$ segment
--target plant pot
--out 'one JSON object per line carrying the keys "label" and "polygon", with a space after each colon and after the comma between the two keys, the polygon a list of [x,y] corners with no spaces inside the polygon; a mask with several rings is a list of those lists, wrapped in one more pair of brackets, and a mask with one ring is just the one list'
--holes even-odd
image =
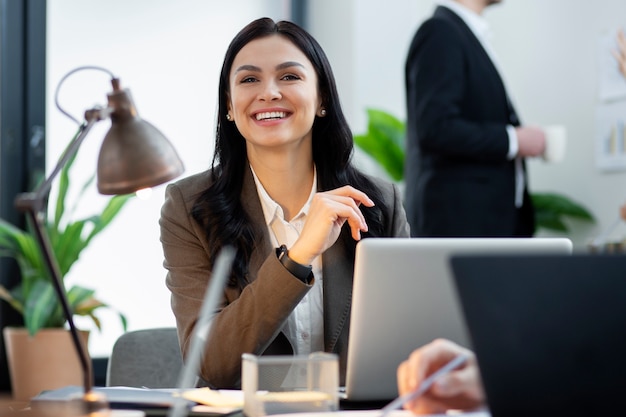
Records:
{"label": "plant pot", "polygon": [[[26,328],[18,328],[6,327],[3,331],[12,388],[13,399],[19,401],[27,401],[44,390],[51,390],[70,385],[83,386],[83,374],[79,359],[70,334],[67,329],[41,329],[34,336],[30,336]],[[88,331],[80,331],[80,335],[86,351],[89,333]]]}

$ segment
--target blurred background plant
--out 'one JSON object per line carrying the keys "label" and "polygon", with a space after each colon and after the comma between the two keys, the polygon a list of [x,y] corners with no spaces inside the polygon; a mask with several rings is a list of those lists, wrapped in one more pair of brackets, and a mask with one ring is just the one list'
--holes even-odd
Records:
{"label": "blurred background plant", "polygon": [[[14,258],[19,266],[21,277],[19,285],[9,289],[0,285],[0,298],[7,302],[22,315],[25,326],[31,335],[43,328],[63,328],[66,322],[36,239],[34,232],[30,226],[23,230],[0,218],[0,256]],[[47,231],[62,277],[65,277],[89,243],[110,224],[133,195],[114,196],[110,198],[101,212],[79,220],[71,220],[72,215],[84,196],[85,192],[95,179],[95,174],[82,185],[72,206],[68,208],[66,202],[70,185],[69,171],[75,159],[75,155],[61,171],[55,204],[49,204],[48,214],[45,220]],[[67,292],[68,299],[74,315],[90,317],[97,328],[101,331],[101,323],[95,313],[99,308],[112,308],[96,298],[92,289],[74,285]],[[127,328],[127,319],[122,313],[117,312],[125,332]]]}

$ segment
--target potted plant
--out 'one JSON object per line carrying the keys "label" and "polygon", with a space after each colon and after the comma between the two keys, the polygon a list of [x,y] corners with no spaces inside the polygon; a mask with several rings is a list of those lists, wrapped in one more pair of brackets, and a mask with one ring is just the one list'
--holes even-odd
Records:
{"label": "potted plant", "polygon": [[[398,182],[402,181],[404,176],[405,146],[405,123],[388,113],[379,109],[367,109],[368,119],[368,129],[366,133],[354,136],[355,144],[378,163],[394,181]],[[567,233],[569,231],[564,219],[569,217],[588,222],[595,222],[594,218],[586,208],[560,193],[530,193],[535,208],[536,230],[541,229]]]}
{"label": "potted plant", "polygon": [[[23,230],[5,221],[0,218],[0,256],[10,257],[16,260],[21,274],[21,282],[14,288],[6,288],[0,285],[0,298],[8,303],[23,316],[25,328],[5,328],[4,332],[14,397],[25,401],[43,389],[51,389],[66,385],[81,385],[82,375],[68,331],[64,327],[66,321],[34,234],[30,228]],[[47,233],[62,276],[66,275],[93,238],[100,234],[117,215],[133,195],[115,196],[110,198],[101,213],[77,220],[71,219],[73,210],[77,206],[89,185],[93,184],[94,176],[88,179],[81,189],[73,206],[68,210],[67,197],[70,186],[69,172],[73,162],[73,157],[59,174],[59,183],[54,204],[50,203],[45,223]],[[95,313],[97,309],[110,307],[96,298],[92,289],[75,285],[65,290],[74,315],[90,317],[97,328],[101,329],[101,324]],[[44,367],[50,365],[60,365],[53,373],[63,373],[68,369],[72,369],[71,375],[61,375],[59,382],[52,382],[51,377],[43,377]],[[13,354],[22,354],[31,349],[35,349],[34,358],[27,359],[25,364],[15,364]],[[49,341],[43,341],[43,337],[54,337],[63,343],[57,358]],[[28,376],[30,368],[39,376],[34,386],[23,386]],[[124,331],[127,324],[126,316],[118,312]],[[45,344],[45,353],[35,353],[40,344]],[[60,364],[60,358],[72,361],[71,365]],[[85,345],[88,332],[82,332]],[[47,382],[52,385],[40,385]]]}

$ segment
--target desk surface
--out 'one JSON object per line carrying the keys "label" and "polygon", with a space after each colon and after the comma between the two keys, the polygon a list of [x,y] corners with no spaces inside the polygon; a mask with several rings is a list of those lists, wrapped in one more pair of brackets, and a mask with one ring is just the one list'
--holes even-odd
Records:
{"label": "desk surface", "polygon": [[20,401],[13,399],[9,393],[2,393],[0,396],[0,416],[11,416],[15,414],[19,414],[20,416],[28,414],[24,410],[28,409],[29,403],[28,401]]}
{"label": "desk surface", "polygon": [[[10,393],[2,393],[0,396],[0,411],[4,411],[14,409],[22,409],[28,407],[29,401],[20,401],[13,399]],[[0,415],[4,415],[1,412]]]}
{"label": "desk surface", "polygon": [[[167,415],[172,398],[172,393],[168,390],[152,390],[123,387],[94,387],[96,391],[100,390],[107,398],[113,409],[128,408],[134,408],[144,410],[147,416],[163,416]],[[82,388],[70,386],[40,394],[33,401],[33,409],[45,410],[56,405],[65,403],[77,393]],[[339,406],[340,410],[374,410],[379,409],[386,405],[389,401],[353,401],[341,400]],[[189,416],[221,416],[225,415],[215,412],[195,412],[191,411]],[[231,417],[244,417],[243,411],[238,411],[227,415]]]}

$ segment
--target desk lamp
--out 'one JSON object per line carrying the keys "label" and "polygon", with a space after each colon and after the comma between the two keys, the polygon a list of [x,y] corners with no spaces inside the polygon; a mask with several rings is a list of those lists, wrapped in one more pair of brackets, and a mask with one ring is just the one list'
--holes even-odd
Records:
{"label": "desk lamp", "polygon": [[[33,227],[55,291],[61,305],[82,370],[84,392],[80,404],[80,412],[89,415],[96,412],[106,406],[106,401],[93,392],[93,379],[91,366],[86,348],[81,342],[78,331],[74,324],[73,315],[67,297],[59,267],[46,232],[45,223],[46,204],[53,181],[62,169],[76,153],[87,135],[96,122],[110,117],[112,124],[102,143],[99,153],[97,171],[97,185],[99,193],[110,195],[132,193],[141,189],[152,187],[174,179],[184,171],[183,165],[172,145],[159,130],[139,117],[129,91],[120,87],[119,79],[107,70],[99,67],[88,66],[76,68],[65,75],[59,83],[55,96],[56,105],[60,111],[80,124],[78,131],[65,150],[49,176],[32,192],[19,194],[16,198],[15,205],[18,209],[26,214]],[[93,108],[86,111],[84,122],[80,123],[60,107],[58,101],[58,94],[61,84],[72,74],[83,69],[94,69],[106,72],[111,76],[112,91],[108,95],[108,106],[104,108]]]}

